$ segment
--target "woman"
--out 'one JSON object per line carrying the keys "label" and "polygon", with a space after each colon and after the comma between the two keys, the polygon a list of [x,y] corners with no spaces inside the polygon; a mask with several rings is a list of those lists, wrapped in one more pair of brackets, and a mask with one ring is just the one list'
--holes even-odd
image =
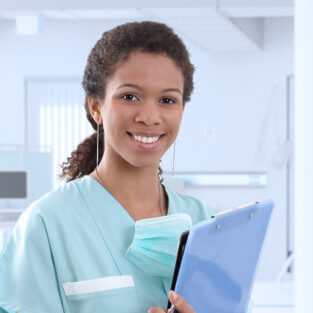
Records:
{"label": "woman", "polygon": [[193,308],[180,296],[169,292],[175,260],[178,237],[184,231],[215,213],[211,208],[207,208],[199,201],[191,197],[179,194],[162,185],[160,162],[163,155],[174,142],[179,130],[185,105],[193,89],[193,77],[194,69],[185,46],[172,29],[161,23],[149,22],[124,24],[104,33],[90,53],[84,75],[83,86],[86,93],[85,107],[87,118],[96,132],[80,144],[63,166],[62,178],[67,179],[67,184],[45,195],[34,203],[22,214],[0,255],[0,307],[10,312],[31,313],[53,313],[124,312],[131,313],[148,312],[153,313],[166,312],[168,297],[180,313],[194,313]]}

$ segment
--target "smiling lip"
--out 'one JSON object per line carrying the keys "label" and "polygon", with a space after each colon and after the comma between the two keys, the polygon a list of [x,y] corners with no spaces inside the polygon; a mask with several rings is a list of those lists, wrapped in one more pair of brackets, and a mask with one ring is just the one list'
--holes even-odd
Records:
{"label": "smiling lip", "polygon": [[[156,148],[157,147],[164,136],[165,134],[147,133],[142,132],[130,133],[128,131],[128,134],[131,140],[135,146],[141,149],[148,150],[152,150]],[[134,134],[135,135],[137,136],[138,133],[138,136],[155,137],[159,137],[160,138],[156,141],[152,143],[144,143],[139,141],[134,138]],[[140,135],[141,134],[143,135]]]}
{"label": "smiling lip", "polygon": [[136,134],[136,136],[149,137],[161,137],[159,136],[164,135],[164,133],[160,133],[146,132],[127,132],[130,134],[135,136]]}

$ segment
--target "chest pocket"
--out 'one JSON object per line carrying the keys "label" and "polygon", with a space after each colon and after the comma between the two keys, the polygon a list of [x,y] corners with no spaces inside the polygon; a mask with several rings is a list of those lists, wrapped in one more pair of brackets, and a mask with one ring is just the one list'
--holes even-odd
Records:
{"label": "chest pocket", "polygon": [[63,283],[63,288],[66,295],[68,304],[71,312],[74,313],[111,313],[115,312],[124,313],[137,313],[141,311],[140,305],[137,294],[133,278],[131,275],[120,275],[116,276],[110,276],[89,280]]}

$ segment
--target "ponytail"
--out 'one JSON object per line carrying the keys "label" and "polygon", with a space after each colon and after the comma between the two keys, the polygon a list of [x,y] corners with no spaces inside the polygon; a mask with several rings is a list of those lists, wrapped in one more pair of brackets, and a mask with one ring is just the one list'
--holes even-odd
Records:
{"label": "ponytail", "polygon": [[[80,177],[90,174],[96,167],[97,139],[97,132],[86,138],[83,142],[78,145],[76,149],[72,152],[70,157],[68,157],[66,162],[63,162],[61,166],[62,172],[58,177],[68,182]],[[100,124],[99,131],[99,163],[104,152],[104,143],[103,128]]]}

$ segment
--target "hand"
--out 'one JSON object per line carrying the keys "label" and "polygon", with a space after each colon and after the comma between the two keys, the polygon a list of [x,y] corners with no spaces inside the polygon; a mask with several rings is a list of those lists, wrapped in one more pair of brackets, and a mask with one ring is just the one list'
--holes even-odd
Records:
{"label": "hand", "polygon": [[[195,312],[192,306],[187,303],[185,299],[181,296],[180,296],[173,291],[171,291],[173,290],[169,291],[168,295],[171,303],[175,305],[175,309],[180,313],[195,313]],[[165,313],[168,311],[167,310],[160,307],[151,307],[148,312],[149,313]]]}

